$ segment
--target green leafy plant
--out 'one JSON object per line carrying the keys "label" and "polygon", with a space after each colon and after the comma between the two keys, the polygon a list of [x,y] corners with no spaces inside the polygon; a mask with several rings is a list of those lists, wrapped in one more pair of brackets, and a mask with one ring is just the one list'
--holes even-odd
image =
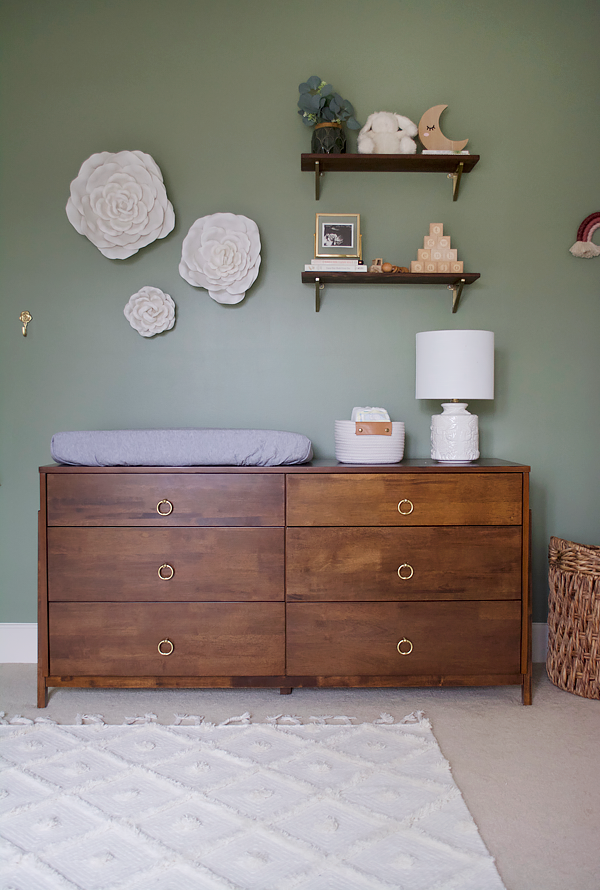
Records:
{"label": "green leafy plant", "polygon": [[360,129],[361,125],[354,117],[354,109],[351,103],[335,92],[332,86],[316,76],[312,76],[305,82],[299,85],[300,96],[298,101],[299,113],[307,126],[313,126],[319,123],[346,123],[350,129]]}

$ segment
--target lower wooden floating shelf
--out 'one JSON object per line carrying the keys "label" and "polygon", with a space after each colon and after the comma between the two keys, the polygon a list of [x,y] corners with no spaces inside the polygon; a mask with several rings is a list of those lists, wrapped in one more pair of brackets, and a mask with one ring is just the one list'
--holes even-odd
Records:
{"label": "lower wooden floating shelf", "polygon": [[458,275],[454,273],[386,273],[331,271],[303,271],[302,276],[302,283],[315,284],[315,311],[320,311],[320,293],[325,284],[339,283],[343,284],[420,285],[434,284],[447,286],[453,293],[452,312],[456,313],[464,285],[472,283],[480,278],[480,273],[463,273]]}

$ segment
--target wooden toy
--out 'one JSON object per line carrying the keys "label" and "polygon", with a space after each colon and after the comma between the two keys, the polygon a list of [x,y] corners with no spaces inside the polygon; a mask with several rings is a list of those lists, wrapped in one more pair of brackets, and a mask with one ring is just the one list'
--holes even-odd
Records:
{"label": "wooden toy", "polygon": [[424,236],[423,247],[417,250],[417,261],[411,261],[411,272],[442,273],[463,273],[463,261],[458,261],[456,249],[450,247],[451,241],[450,236],[444,233],[442,223],[431,223],[429,227],[429,235]]}
{"label": "wooden toy", "polygon": [[410,271],[405,267],[389,264],[391,263],[383,263],[382,268],[383,273],[402,273]]}
{"label": "wooden toy", "polygon": [[445,105],[437,105],[427,110],[422,116],[418,126],[418,132],[419,138],[423,145],[424,150],[435,151],[458,152],[462,151],[470,140],[453,141],[446,138],[442,132],[439,121],[441,114],[449,106]]}

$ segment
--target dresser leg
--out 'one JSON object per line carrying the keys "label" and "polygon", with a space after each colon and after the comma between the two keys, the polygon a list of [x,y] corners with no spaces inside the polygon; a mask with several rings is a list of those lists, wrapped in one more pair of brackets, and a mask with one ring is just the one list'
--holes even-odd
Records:
{"label": "dresser leg", "polygon": [[37,708],[46,708],[48,701],[48,692],[45,677],[38,675],[37,694]]}
{"label": "dresser leg", "polygon": [[527,673],[523,675],[522,686],[522,705],[532,705],[532,669],[530,665]]}
{"label": "dresser leg", "polygon": [[292,693],[292,688],[290,687],[280,687],[280,695],[288,695]]}

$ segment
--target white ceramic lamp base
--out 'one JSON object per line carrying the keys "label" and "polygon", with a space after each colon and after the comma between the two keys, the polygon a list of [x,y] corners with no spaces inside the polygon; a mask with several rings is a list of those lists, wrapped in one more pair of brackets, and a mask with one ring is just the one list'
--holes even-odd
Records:
{"label": "white ceramic lamp base", "polygon": [[442,415],[434,415],[431,419],[431,456],[433,460],[455,462],[467,462],[475,460],[479,457],[478,428],[478,417],[469,413],[467,409],[467,403],[451,402],[442,404],[443,410]]}

